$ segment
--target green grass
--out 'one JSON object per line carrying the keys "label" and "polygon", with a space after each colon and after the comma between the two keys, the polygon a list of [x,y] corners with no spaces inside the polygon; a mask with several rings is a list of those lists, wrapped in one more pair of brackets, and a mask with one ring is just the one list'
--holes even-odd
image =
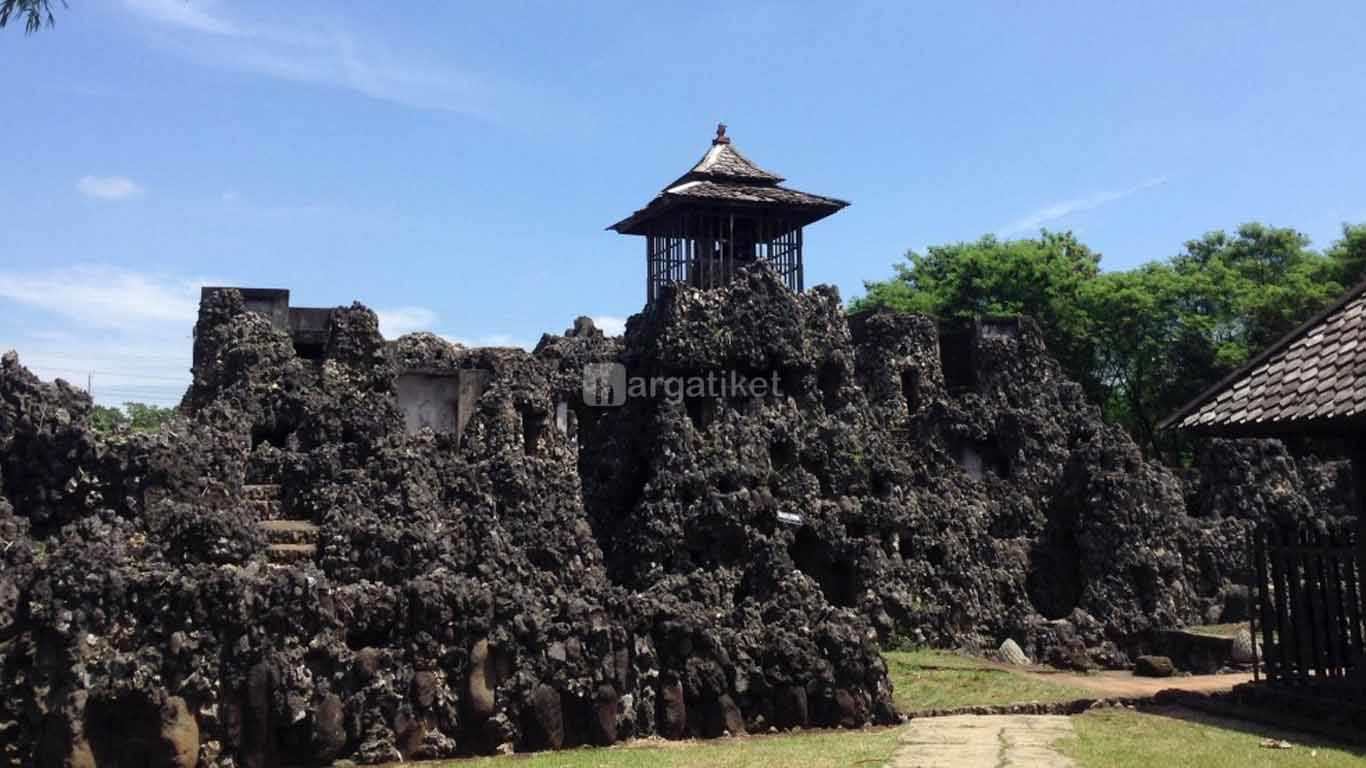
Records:
{"label": "green grass", "polygon": [[[1130,710],[1106,709],[1090,711],[1072,719],[1078,735],[1057,745],[1060,751],[1072,758],[1080,768],[1151,768],[1168,765],[1191,766],[1197,768],[1245,768],[1252,766],[1275,768],[1334,768],[1366,765],[1366,752],[1324,743],[1305,735],[1280,732],[1250,724],[1206,720],[1195,722],[1161,714],[1138,713]],[[1266,737],[1284,739],[1295,745],[1289,750],[1262,748],[1259,743]]]}
{"label": "green grass", "polygon": [[972,706],[1065,701],[1082,698],[1095,698],[1096,694],[1081,687],[1042,680],[990,664],[981,660],[941,651],[920,650],[884,653],[894,688],[894,700],[898,709],[904,712]]}
{"label": "green grass", "polygon": [[701,768],[715,766],[728,766],[736,768],[784,768],[789,765],[804,768],[845,768],[856,765],[883,766],[895,750],[899,729],[883,728],[860,731],[831,731],[673,742],[647,740],[605,748],[587,748],[533,754],[524,758],[495,757],[422,764],[434,768],[579,768]]}

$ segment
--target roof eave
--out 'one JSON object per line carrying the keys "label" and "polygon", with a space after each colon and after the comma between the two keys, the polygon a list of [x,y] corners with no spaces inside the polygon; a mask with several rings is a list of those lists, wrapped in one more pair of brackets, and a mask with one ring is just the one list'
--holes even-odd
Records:
{"label": "roof eave", "polygon": [[1324,437],[1343,437],[1356,434],[1366,429],[1366,414],[1359,413],[1346,416],[1335,416],[1305,419],[1213,424],[1199,424],[1175,427],[1190,433],[1211,437],[1236,438],[1275,438],[1297,435]]}
{"label": "roof eave", "polygon": [[[688,203],[707,205],[707,199],[665,192],[657,196],[644,208],[605,228],[620,234],[633,235],[650,234],[641,226],[669,211]],[[821,220],[849,206],[850,202],[821,196],[819,202],[805,203],[783,203],[768,201],[716,200],[715,204],[727,207],[759,209],[781,209],[796,210],[803,213],[801,226],[806,226]]]}
{"label": "roof eave", "polygon": [[1366,279],[1353,287],[1331,305],[1313,316],[1279,339],[1249,361],[1205,390],[1157,424],[1156,431],[1164,431],[1173,427],[1198,432],[1196,427],[1182,427],[1179,423],[1198,410],[1224,390],[1253,371],[1327,319],[1366,292]]}

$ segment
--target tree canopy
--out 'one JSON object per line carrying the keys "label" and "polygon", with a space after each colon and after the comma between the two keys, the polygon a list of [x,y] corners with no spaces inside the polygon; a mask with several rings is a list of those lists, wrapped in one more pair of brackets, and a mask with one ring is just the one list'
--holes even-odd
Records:
{"label": "tree canopy", "polygon": [[157,429],[174,415],[175,409],[135,402],[125,402],[122,409],[114,407],[97,405],[92,408],[91,427],[97,432],[106,434],[123,429],[129,429],[133,431],[152,431]]}
{"label": "tree canopy", "polygon": [[1124,271],[1100,271],[1100,257],[1069,233],[1042,232],[1037,238],[1004,241],[988,236],[974,242],[930,247],[924,255],[911,252],[889,280],[866,283],[867,295],[853,302],[853,309],[881,306],[951,318],[994,313],[1032,314],[1039,322],[1047,343],[1071,377],[1080,382],[1109,419],[1126,427],[1149,452],[1175,454],[1180,437],[1156,433],[1157,422],[1313,314],[1366,273],[1366,226],[1344,226],[1342,238],[1323,252],[1312,250],[1308,238],[1292,229],[1248,223],[1233,233],[1215,231],[1190,241],[1173,257]]}
{"label": "tree canopy", "polygon": [[[910,251],[906,257],[910,264],[895,264],[896,275],[891,280],[865,283],[867,295],[853,302],[852,310],[881,306],[947,318],[961,318],[997,314],[1029,314],[1040,323],[1049,347],[1072,372],[1086,371],[1090,353],[1086,317],[1080,300],[1083,289],[1099,275],[1099,256],[1068,233],[1044,232],[1038,238],[1002,241],[988,234],[975,242],[930,246],[924,255]],[[1091,390],[1094,382],[1078,379]]]}
{"label": "tree canopy", "polygon": [[[38,31],[45,23],[50,26],[56,22],[52,10],[52,0],[0,0],[0,28],[5,28],[13,19],[23,19],[26,34]],[[60,0],[61,6],[66,7],[66,0]]]}

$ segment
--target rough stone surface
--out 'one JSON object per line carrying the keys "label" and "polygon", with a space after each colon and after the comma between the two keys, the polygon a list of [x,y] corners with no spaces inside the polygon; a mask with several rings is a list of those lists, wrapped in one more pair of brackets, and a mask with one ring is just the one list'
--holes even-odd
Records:
{"label": "rough stone surface", "polygon": [[1229,657],[1233,663],[1241,665],[1249,665],[1254,662],[1258,649],[1254,644],[1249,628],[1241,628],[1233,637]]}
{"label": "rough stone surface", "polygon": [[[258,766],[395,761],[606,743],[640,736],[707,737],[780,728],[894,722],[880,640],[988,649],[1011,636],[1029,658],[1071,668],[1126,667],[1167,628],[1246,609],[1244,533],[1257,519],[1341,514],[1346,484],[1327,462],[1292,459],[1280,445],[1211,446],[1182,480],[1142,456],[1059,372],[1031,321],[989,322],[967,336],[923,317],[883,312],[847,318],[832,288],[794,295],[761,269],[718,291],[676,290],[628,322],[624,337],[606,337],[588,322],[543,338],[535,351],[463,348],[426,333],[384,342],[374,313],[359,305],[333,309],[322,359],[299,356],[288,333],[246,310],[235,290],[206,297],[195,330],[193,381],[176,418],[157,432],[95,436],[87,396],[63,382],[41,383],[10,353],[0,360],[0,691],[0,765]],[[395,386],[404,371],[447,374],[483,370],[485,383],[462,434],[408,433]],[[632,397],[618,409],[584,405],[584,365],[616,362],[645,379],[737,375],[771,382],[769,390]],[[307,527],[310,542],[288,564],[272,559],[271,534]]]}
{"label": "rough stone surface", "polygon": [[1148,677],[1170,677],[1174,673],[1175,668],[1171,659],[1164,656],[1144,655],[1139,657],[1135,660],[1134,675]]}
{"label": "rough stone surface", "polygon": [[1001,660],[1005,663],[1020,666],[1029,665],[1031,662],[1020,647],[1013,639],[1007,638],[998,649],[998,653]]}

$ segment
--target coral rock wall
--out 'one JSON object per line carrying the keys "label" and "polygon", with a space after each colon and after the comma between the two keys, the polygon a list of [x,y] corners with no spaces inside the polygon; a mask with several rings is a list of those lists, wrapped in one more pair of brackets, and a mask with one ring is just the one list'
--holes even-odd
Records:
{"label": "coral rock wall", "polygon": [[[177,419],[156,433],[96,437],[88,428],[89,398],[62,382],[42,384],[9,353],[0,365],[0,690],[0,766],[261,766],[397,760],[599,744],[655,733],[671,738],[810,726],[858,727],[895,718],[880,641],[992,647],[1011,637],[1032,657],[1070,666],[1123,665],[1150,644],[1154,630],[1247,611],[1241,536],[1261,516],[1307,516],[1343,498],[1331,465],[1300,466],[1275,445],[1213,445],[1186,483],[1149,461],[1063,378],[1028,319],[991,319],[948,333],[928,318],[879,312],[847,319],[833,289],[791,294],[767,271],[751,271],[725,290],[672,292],[610,339],[582,320],[562,336],[545,335],[535,351],[463,348],[426,333],[383,342],[373,313],[360,305],[332,310],[325,348],[301,356],[288,332],[246,309],[237,291],[206,294],[195,331],[194,378]],[[619,408],[585,402],[584,366],[620,363],[634,382],[736,375],[768,381],[778,392],[731,391],[630,398]],[[439,431],[406,429],[398,379],[418,372],[430,397],[477,382]]]}

